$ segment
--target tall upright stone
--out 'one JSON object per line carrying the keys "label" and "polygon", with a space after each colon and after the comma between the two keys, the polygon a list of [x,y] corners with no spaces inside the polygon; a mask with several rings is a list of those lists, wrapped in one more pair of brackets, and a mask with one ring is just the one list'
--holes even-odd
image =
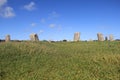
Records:
{"label": "tall upright stone", "polygon": [[104,38],[102,33],[98,33],[98,35],[97,33],[98,41],[104,41]]}
{"label": "tall upright stone", "polygon": [[79,41],[80,39],[80,32],[76,32],[75,34],[74,32],[74,41]]}
{"label": "tall upright stone", "polygon": [[112,34],[110,34],[109,37],[109,41],[114,41],[114,38]]}
{"label": "tall upright stone", "polygon": [[30,36],[30,40],[33,41],[39,41],[38,35],[36,34],[31,34]]}
{"label": "tall upright stone", "polygon": [[5,40],[5,42],[10,42],[10,35],[6,35]]}
{"label": "tall upright stone", "polygon": [[108,37],[106,35],[105,40],[106,41],[108,41]]}

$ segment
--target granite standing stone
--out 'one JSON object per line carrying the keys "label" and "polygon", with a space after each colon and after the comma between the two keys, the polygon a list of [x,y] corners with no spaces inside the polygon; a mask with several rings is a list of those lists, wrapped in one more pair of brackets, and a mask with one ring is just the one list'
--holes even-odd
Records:
{"label": "granite standing stone", "polygon": [[114,38],[112,34],[109,35],[109,40],[112,41],[114,41]]}
{"label": "granite standing stone", "polygon": [[75,34],[74,32],[74,41],[79,41],[80,39],[80,32],[76,32]]}
{"label": "granite standing stone", "polygon": [[38,35],[36,34],[31,34],[30,36],[30,40],[33,41],[39,41]]}
{"label": "granite standing stone", "polygon": [[10,35],[6,35],[5,42],[10,42]]}
{"label": "granite standing stone", "polygon": [[108,41],[108,37],[106,35],[105,40],[106,41]]}
{"label": "granite standing stone", "polygon": [[98,35],[97,33],[98,41],[104,41],[104,38],[102,33],[98,33]]}

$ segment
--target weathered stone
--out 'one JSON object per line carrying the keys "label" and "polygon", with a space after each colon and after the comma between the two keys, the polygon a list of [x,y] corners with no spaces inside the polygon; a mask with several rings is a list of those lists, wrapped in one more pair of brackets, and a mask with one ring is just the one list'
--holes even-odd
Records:
{"label": "weathered stone", "polygon": [[109,40],[112,41],[114,41],[114,38],[112,34],[109,35]]}
{"label": "weathered stone", "polygon": [[106,35],[105,40],[106,41],[108,41],[108,37]]}
{"label": "weathered stone", "polygon": [[104,41],[104,39],[103,34],[99,33],[97,34],[98,40],[99,41]]}
{"label": "weathered stone", "polygon": [[75,34],[74,32],[74,41],[79,41],[80,39],[80,32],[76,32]]}
{"label": "weathered stone", "polygon": [[38,35],[36,34],[31,34],[30,36],[30,40],[33,41],[39,41]]}
{"label": "weathered stone", "polygon": [[6,35],[5,42],[9,42],[10,40],[10,35]]}

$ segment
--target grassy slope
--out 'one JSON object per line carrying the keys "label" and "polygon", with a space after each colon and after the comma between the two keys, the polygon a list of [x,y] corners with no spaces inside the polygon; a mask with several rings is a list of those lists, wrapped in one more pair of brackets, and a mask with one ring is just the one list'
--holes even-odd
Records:
{"label": "grassy slope", "polygon": [[21,42],[17,43],[15,42],[13,43],[0,43],[0,80],[120,80],[120,42],[79,42],[73,43],[75,42],[67,43],[55,43],[35,42]]}

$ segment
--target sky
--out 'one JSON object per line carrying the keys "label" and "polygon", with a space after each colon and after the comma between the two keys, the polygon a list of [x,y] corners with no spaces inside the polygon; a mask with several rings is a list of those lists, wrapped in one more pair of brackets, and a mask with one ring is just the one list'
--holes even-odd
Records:
{"label": "sky", "polygon": [[9,34],[10,35],[12,40],[29,40],[30,38],[29,39],[30,34],[35,33],[37,33],[39,37],[40,40],[55,40],[55,41],[64,39],[72,41],[74,36],[75,31],[76,32],[80,32],[80,39],[83,40],[96,40],[97,38],[97,33],[99,32],[103,34],[104,36],[108,36],[112,33],[115,39],[120,39],[120,0],[0,0],[0,39],[4,39],[7,34]]}

